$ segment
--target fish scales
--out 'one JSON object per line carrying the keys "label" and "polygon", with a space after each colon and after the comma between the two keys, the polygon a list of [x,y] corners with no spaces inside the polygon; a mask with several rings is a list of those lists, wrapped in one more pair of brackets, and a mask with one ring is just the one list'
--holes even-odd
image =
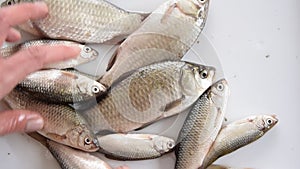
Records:
{"label": "fish scales", "polygon": [[49,140],[47,142],[47,147],[58,162],[62,169],[112,169],[108,164],[99,158],[92,155],[88,153],[76,150],[71,148]]}
{"label": "fish scales", "polygon": [[[124,73],[150,64],[168,60],[180,60],[191,47],[199,36],[205,24],[209,0],[200,1],[194,4],[191,0],[179,0],[173,1],[174,0],[166,2],[159,7],[149,16],[145,20],[142,25],[121,44],[107,69],[107,73],[99,81],[107,86],[109,86]],[[186,8],[190,6],[197,6],[197,8]],[[182,7],[186,10],[181,10]],[[190,15],[191,13],[195,15]]]}
{"label": "fish scales", "polygon": [[234,151],[255,141],[263,136],[267,132],[277,124],[278,120],[275,116],[263,115],[255,115],[239,120],[235,121],[223,127],[220,131],[215,141],[205,159],[203,163],[203,167],[205,168],[211,164],[220,157],[230,153]]}
{"label": "fish scales", "polygon": [[12,109],[24,109],[40,113],[44,120],[44,127],[37,132],[50,139],[69,146],[86,151],[98,151],[98,146],[97,141],[94,135],[91,131],[88,125],[83,117],[71,108],[65,105],[53,104],[48,103],[39,101],[31,98],[29,94],[25,92],[23,92],[18,88],[16,88],[8,95],[3,99],[8,103]]}
{"label": "fish scales", "polygon": [[162,118],[171,116],[180,112],[188,108],[204,91],[212,82],[214,75],[214,68],[201,65],[195,65],[181,61],[168,61],[143,67],[133,72],[118,83],[115,83],[108,91],[107,95],[93,108],[82,113],[86,118],[89,124],[93,126],[94,132],[108,128],[118,132],[126,132],[138,128]]}
{"label": "fish scales", "polygon": [[75,71],[71,72],[61,70],[51,69],[49,70],[41,70],[33,73],[29,75],[22,81],[17,85],[23,90],[29,92],[36,98],[42,100],[55,103],[70,103],[84,101],[94,99],[98,96],[103,94],[106,90],[106,87],[96,81],[85,76]]}
{"label": "fish scales", "polygon": [[187,117],[181,130],[177,141],[178,143],[175,153],[176,153],[176,160],[175,169],[196,169],[200,168],[203,162],[205,157],[208,152],[211,145],[214,141],[221,127],[225,114],[224,110],[226,106],[229,91],[226,80],[223,79],[215,83],[201,95],[194,105],[192,109]]}
{"label": "fish scales", "polygon": [[72,68],[81,64],[89,62],[96,59],[99,55],[97,51],[91,47],[74,42],[70,41],[58,40],[49,40],[44,39],[40,40],[33,40],[24,42],[20,44],[13,45],[5,47],[0,49],[0,56],[7,58],[20,51],[32,47],[45,46],[43,45],[52,46],[62,45],[71,46],[76,46],[80,48],[81,50],[80,54],[74,59],[72,59],[55,63],[49,64],[44,65],[43,68],[46,69],[50,68],[61,69]]}
{"label": "fish scales", "polygon": [[150,134],[109,134],[104,136],[99,136],[98,139],[100,147],[99,151],[105,154],[110,158],[122,160],[138,160],[151,159],[159,157],[168,152],[175,146],[175,140],[166,137]]}
{"label": "fish scales", "polygon": [[[53,39],[64,39],[87,43],[116,43],[123,39],[139,27],[145,16],[145,14],[141,14],[128,12],[104,0],[42,0],[48,5],[49,13],[45,18],[29,22],[21,28],[25,28],[24,30],[33,33],[37,33]],[[21,0],[17,2],[12,0],[8,0],[1,4],[5,7],[9,2],[13,4],[21,2],[35,2],[39,0]]]}

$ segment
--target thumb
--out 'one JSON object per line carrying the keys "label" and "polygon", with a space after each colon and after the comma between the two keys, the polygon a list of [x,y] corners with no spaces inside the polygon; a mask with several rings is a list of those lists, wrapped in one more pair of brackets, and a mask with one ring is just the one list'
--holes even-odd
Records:
{"label": "thumb", "polygon": [[25,110],[8,110],[10,111],[5,111],[0,113],[0,136],[3,135],[15,132],[31,132],[37,130],[42,129],[44,124],[44,121],[40,114],[33,112]]}

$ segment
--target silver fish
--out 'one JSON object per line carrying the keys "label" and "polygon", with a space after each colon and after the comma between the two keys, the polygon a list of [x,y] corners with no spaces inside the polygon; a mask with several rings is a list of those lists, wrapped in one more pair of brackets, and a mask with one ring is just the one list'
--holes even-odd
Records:
{"label": "silver fish", "polygon": [[175,145],[175,140],[166,137],[150,134],[109,134],[107,135],[98,137],[98,140],[100,147],[99,151],[114,159],[125,160],[139,160],[150,159],[159,157],[173,149]]}
{"label": "silver fish", "polygon": [[[41,0],[48,5],[49,13],[44,19],[29,21],[23,26],[22,24],[20,28],[30,33],[34,33],[38,35],[43,35],[46,37],[54,39],[63,39],[86,43],[110,43],[114,44],[124,39],[128,35],[137,29],[147,14],[131,13],[119,8],[105,0],[55,0]],[[0,5],[2,6],[13,5],[13,4],[25,2],[36,2],[40,0],[7,0]]]}
{"label": "silver fish", "polygon": [[32,98],[28,93],[24,92],[17,88],[15,88],[11,93],[7,95],[4,99],[9,105],[13,109],[25,109],[30,111],[39,112],[44,120],[44,126],[38,133],[50,139],[65,145],[67,145],[84,151],[93,152],[97,151],[99,148],[98,142],[95,136],[91,131],[88,125],[83,117],[78,113],[68,106],[64,105],[52,104],[44,102],[39,101]]}
{"label": "silver fish", "polygon": [[35,72],[29,75],[22,81],[17,85],[23,90],[29,92],[34,97],[40,100],[57,103],[70,103],[84,101],[89,100],[101,95],[106,91],[106,87],[96,81],[78,73],[74,72],[62,71],[64,70],[49,69],[51,70],[43,70]]}
{"label": "silver fish", "polygon": [[257,115],[255,116],[251,116],[241,120],[236,121],[222,128],[210,150],[205,159],[203,163],[203,168],[205,168],[211,164],[220,157],[230,153],[234,151],[255,141],[261,137],[273,127],[277,124],[278,120],[275,116],[263,115]]}
{"label": "silver fish", "polygon": [[239,168],[226,166],[220,165],[210,165],[210,166],[206,168],[208,169],[253,169],[251,168]]}
{"label": "silver fish", "polygon": [[101,78],[100,82],[108,87],[123,74],[130,71],[150,64],[168,60],[180,60],[184,55],[192,46],[195,42],[200,34],[205,24],[208,12],[209,0],[169,0],[157,8],[150,16],[146,18],[141,27],[139,28],[126,39],[120,46],[111,61],[107,69],[107,73]]}
{"label": "silver fish", "polygon": [[99,55],[97,51],[91,47],[74,42],[70,41],[58,40],[31,40],[33,41],[29,41],[19,44],[10,46],[3,48],[0,49],[0,56],[4,57],[5,58],[9,57],[19,51],[25,49],[32,47],[42,46],[45,45],[54,46],[61,45],[72,46],[76,46],[80,48],[81,50],[80,54],[74,59],[72,59],[56,63],[48,64],[43,67],[45,69],[50,68],[61,69],[72,68],[81,64],[89,62],[96,59]]}
{"label": "silver fish", "polygon": [[108,164],[99,158],[88,153],[77,150],[74,149],[55,142],[53,141],[48,140],[47,143],[47,147],[55,158],[56,158],[58,162],[62,169],[112,169],[109,164]]}
{"label": "silver fish", "polygon": [[177,142],[179,142],[175,150],[176,156],[176,160],[175,169],[203,169],[202,164],[205,158],[205,157],[216,138],[218,133],[221,128],[225,113],[225,109],[227,102],[229,94],[229,88],[225,79],[222,79],[214,84],[208,89],[204,93],[196,102],[191,110],[188,115],[180,132]]}
{"label": "silver fish", "polygon": [[92,127],[95,133],[104,130],[109,130],[117,132],[127,132],[141,127],[158,120],[167,117],[177,114],[190,107],[205,90],[212,84],[212,80],[214,76],[215,69],[211,67],[195,64],[188,63],[181,61],[168,61],[166,62],[158,63],[138,69],[121,78],[113,84],[111,88],[107,91],[107,95],[101,99],[97,105],[90,109],[82,113]]}

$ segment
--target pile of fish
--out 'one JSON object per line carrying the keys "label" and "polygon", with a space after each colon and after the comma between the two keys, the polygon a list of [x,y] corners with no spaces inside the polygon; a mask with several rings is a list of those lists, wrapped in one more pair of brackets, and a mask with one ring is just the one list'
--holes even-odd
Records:
{"label": "pile of fish", "polygon": [[[0,51],[0,55],[6,58],[23,49],[43,45],[72,45],[81,47],[81,53],[75,59],[45,66],[42,70],[32,73],[19,83],[9,95],[5,97],[5,101],[14,109],[25,109],[38,112],[44,117],[45,125],[38,133],[47,139],[45,144],[64,169],[75,168],[85,169],[92,168],[110,169],[110,165],[90,153],[98,151],[107,157],[118,160],[141,160],[157,158],[174,150],[176,157],[175,169],[202,169],[215,166],[209,166],[217,159],[259,139],[277,123],[276,115],[256,115],[224,125],[227,101],[229,96],[229,86],[225,79],[215,80],[216,69],[211,66],[182,61],[182,57],[189,51],[201,33],[207,19],[209,4],[209,0],[168,0],[150,14],[126,11],[104,0],[43,0],[49,6],[49,14],[46,18],[38,20],[30,20],[19,28],[42,38],[3,48]],[[100,55],[97,51],[83,43],[101,43],[114,44],[121,43],[107,66],[105,74],[99,79],[76,70],[75,66],[92,61]],[[177,139],[153,134],[134,134],[135,131],[162,119],[176,115],[190,109]],[[3,7],[24,2],[33,2],[36,0],[7,0],[0,5]]]}

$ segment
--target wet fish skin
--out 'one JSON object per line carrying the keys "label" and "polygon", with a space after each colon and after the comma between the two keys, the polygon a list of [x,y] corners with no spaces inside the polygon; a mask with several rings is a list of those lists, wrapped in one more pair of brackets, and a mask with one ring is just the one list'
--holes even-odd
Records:
{"label": "wet fish skin", "polygon": [[9,105],[13,109],[24,109],[40,113],[44,120],[44,126],[38,133],[49,139],[53,140],[62,144],[67,145],[84,151],[91,152],[96,152],[99,148],[98,142],[95,136],[91,131],[88,125],[85,120],[82,116],[67,105],[51,104],[33,99],[28,93],[22,91],[18,88],[15,88],[11,93],[7,95],[4,99]]}
{"label": "wet fish skin", "polygon": [[98,57],[99,53],[94,49],[88,46],[78,43],[70,41],[60,40],[49,40],[44,39],[40,40],[33,40],[10,46],[6,47],[0,49],[0,56],[4,57],[5,58],[9,57],[19,51],[25,49],[32,47],[36,47],[45,45],[52,46],[62,45],[71,46],[76,46],[80,48],[81,50],[80,54],[74,59],[64,61],[56,63],[48,64],[43,67],[45,69],[53,68],[56,69],[61,69],[74,68],[74,67],[91,61],[96,59]]}
{"label": "wet fish skin", "polygon": [[48,140],[47,143],[47,147],[58,162],[62,169],[112,169],[108,164],[99,158],[92,155],[86,152],[79,151],[61,144]]}
{"label": "wet fish skin", "polygon": [[239,168],[226,166],[220,165],[211,165],[206,168],[208,169],[254,169],[252,168]]}
{"label": "wet fish skin", "polygon": [[99,151],[105,154],[114,159],[123,160],[141,160],[157,158],[168,152],[173,149],[175,145],[175,141],[173,139],[157,135],[149,134],[107,134],[109,135],[101,136],[97,137],[100,147]]}
{"label": "wet fish skin", "polygon": [[106,91],[106,87],[94,80],[81,74],[74,71],[70,72],[62,70],[51,69],[49,70],[43,70],[37,71],[29,75],[22,81],[17,85],[23,90],[28,92],[37,99],[46,101],[54,103],[68,103],[79,102],[93,99],[97,96],[101,95]]}
{"label": "wet fish skin", "polygon": [[227,103],[229,92],[229,88],[227,83],[225,79],[222,79],[215,83],[203,93],[195,103],[192,109],[189,113],[180,132],[177,142],[179,142],[175,150],[176,160],[175,169],[201,169],[203,168],[202,164],[211,146],[215,140],[220,129],[224,118],[226,105]]}
{"label": "wet fish skin", "polygon": [[277,124],[278,120],[273,114],[272,116],[266,115],[254,115],[256,116],[251,116],[231,123],[223,127],[217,137],[209,152],[205,158],[203,165],[204,169],[211,164],[220,157],[221,157],[234,151],[255,141],[263,136],[267,132]]}
{"label": "wet fish skin", "polygon": [[163,118],[177,114],[190,107],[197,99],[212,83],[214,76],[216,70],[212,67],[189,63],[182,61],[167,61],[143,67],[132,72],[127,76],[120,79],[107,91],[107,95],[99,101],[97,105],[90,109],[82,113],[92,127],[94,132],[96,133],[103,130],[108,130],[123,133],[137,129]]}
{"label": "wet fish skin", "polygon": [[152,14],[146,18],[142,25],[121,44],[107,69],[108,70],[100,80],[101,83],[109,86],[123,74],[132,70],[155,63],[168,60],[180,60],[196,41],[202,31],[206,21],[208,10],[209,0],[198,1],[186,0],[169,0],[156,9]]}
{"label": "wet fish skin", "polygon": [[[41,35],[53,39],[63,39],[86,43],[105,43],[116,44],[139,27],[141,23],[147,15],[137,13],[129,12],[119,8],[105,0],[55,0],[57,1],[49,0],[43,0],[47,5],[50,13],[43,19],[28,22],[20,27],[22,29],[30,33],[34,33],[37,35]],[[25,2],[35,2],[40,0],[20,0],[17,2],[13,0],[6,0],[1,6],[13,5],[13,4]]]}

